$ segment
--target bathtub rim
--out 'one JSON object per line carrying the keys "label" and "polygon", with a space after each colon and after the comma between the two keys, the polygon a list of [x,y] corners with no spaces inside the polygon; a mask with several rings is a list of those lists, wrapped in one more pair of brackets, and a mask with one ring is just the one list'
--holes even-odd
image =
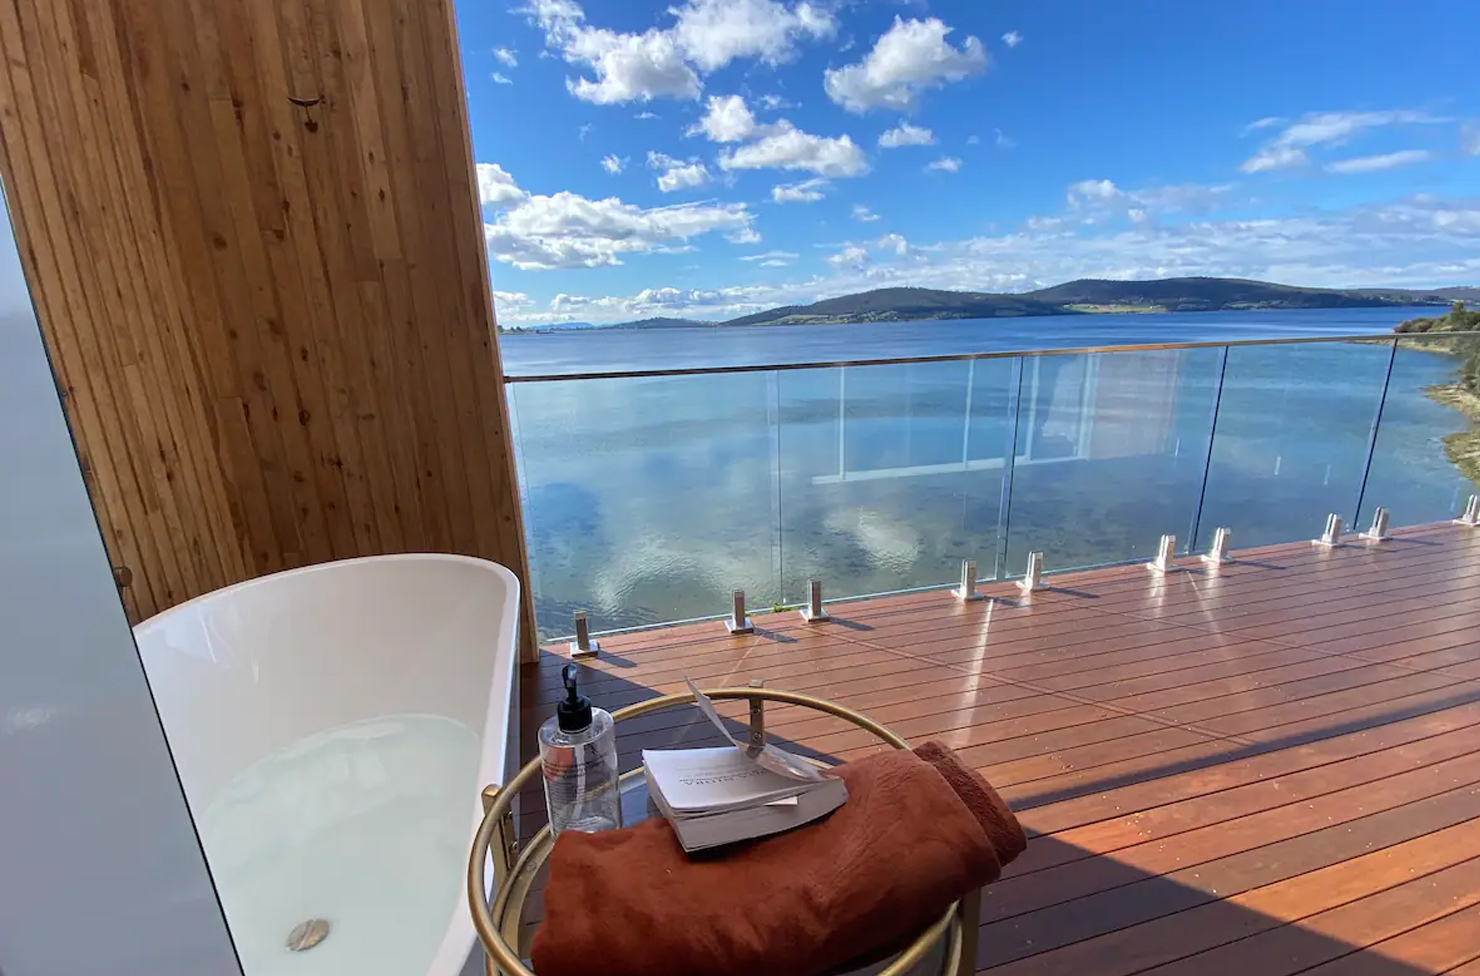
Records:
{"label": "bathtub rim", "polygon": [[[480,557],[438,552],[407,552],[343,558],[285,570],[233,583],[172,606],[134,625],[130,630],[148,683],[148,667],[140,644],[155,627],[180,616],[199,612],[207,605],[253,588],[281,583],[296,577],[365,565],[383,565],[391,563],[434,563],[463,565],[487,572],[505,584],[497,618],[498,630],[489,636],[493,660],[493,672],[483,729],[479,730],[480,748],[477,776],[470,799],[468,841],[470,846],[484,815],[482,792],[487,786],[505,783],[511,764],[517,769],[519,756],[509,757],[510,748],[518,749],[518,717],[514,710],[517,700],[521,584],[516,574],[505,565]],[[426,976],[458,976],[479,945],[472,919],[462,895],[462,877],[455,879],[459,894],[440,945],[428,963]],[[187,811],[204,855],[196,814],[187,801]],[[206,865],[214,891],[217,885],[207,857]],[[161,715],[160,724],[169,749],[169,737]]]}

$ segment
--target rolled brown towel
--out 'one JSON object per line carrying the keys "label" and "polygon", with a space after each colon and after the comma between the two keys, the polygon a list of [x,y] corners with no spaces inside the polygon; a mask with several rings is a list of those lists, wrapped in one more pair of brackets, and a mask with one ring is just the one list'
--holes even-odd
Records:
{"label": "rolled brown towel", "polygon": [[690,860],[665,819],[653,819],[626,829],[595,834],[563,833],[554,846],[544,898],[546,916],[535,936],[531,958],[538,976],[757,976],[819,976],[851,960],[897,944],[917,934],[961,896],[998,878],[1002,867],[1024,850],[1027,840],[1015,817],[988,783],[945,747],[932,742],[914,751],[881,753],[837,768],[848,786],[849,800],[825,820],[712,857]]}

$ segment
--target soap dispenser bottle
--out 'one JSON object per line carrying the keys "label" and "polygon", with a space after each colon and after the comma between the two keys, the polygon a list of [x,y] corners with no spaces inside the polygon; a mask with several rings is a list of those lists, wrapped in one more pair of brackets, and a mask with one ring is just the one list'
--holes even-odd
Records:
{"label": "soap dispenser bottle", "polygon": [[606,710],[593,708],[588,698],[579,695],[577,666],[572,663],[561,670],[566,696],[557,706],[555,716],[546,721],[539,731],[539,743],[549,822],[553,833],[569,830],[591,833],[621,827],[621,808],[614,720]]}

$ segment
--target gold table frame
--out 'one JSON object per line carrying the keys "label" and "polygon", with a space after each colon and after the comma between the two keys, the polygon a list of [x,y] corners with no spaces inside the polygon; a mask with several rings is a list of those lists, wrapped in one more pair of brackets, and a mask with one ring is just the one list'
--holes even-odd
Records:
{"label": "gold table frame", "polygon": [[[504,786],[488,786],[483,792],[484,816],[475,835],[467,872],[467,894],[476,933],[485,951],[485,971],[490,976],[536,976],[517,952],[521,912],[510,910],[527,897],[537,871],[554,843],[546,824],[520,852],[513,825],[512,799],[540,773],[540,759],[534,758]],[[976,891],[954,904],[875,976],[906,976],[945,938],[945,954],[941,976],[957,976],[974,971],[981,892]],[[764,701],[802,706],[840,718],[868,731],[895,749],[909,749],[909,743],[886,727],[849,708],[810,695],[765,688],[756,683],[749,687],[721,688],[703,691],[711,700],[747,700],[750,705],[750,741],[764,743]],[[697,700],[688,692],[657,697],[618,710],[612,715],[616,723]],[[485,893],[489,891],[485,867],[492,860],[497,885],[491,904]],[[642,774],[639,768],[622,775],[624,779]]]}

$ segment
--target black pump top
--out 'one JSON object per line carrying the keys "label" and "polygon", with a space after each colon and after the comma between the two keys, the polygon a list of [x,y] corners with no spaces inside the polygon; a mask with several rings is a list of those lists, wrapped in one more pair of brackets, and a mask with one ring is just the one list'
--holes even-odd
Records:
{"label": "black pump top", "polygon": [[578,666],[571,664],[562,668],[562,679],[567,695],[565,699],[558,703],[556,711],[559,730],[566,732],[581,732],[592,724],[592,710],[590,700],[578,694],[577,683]]}

